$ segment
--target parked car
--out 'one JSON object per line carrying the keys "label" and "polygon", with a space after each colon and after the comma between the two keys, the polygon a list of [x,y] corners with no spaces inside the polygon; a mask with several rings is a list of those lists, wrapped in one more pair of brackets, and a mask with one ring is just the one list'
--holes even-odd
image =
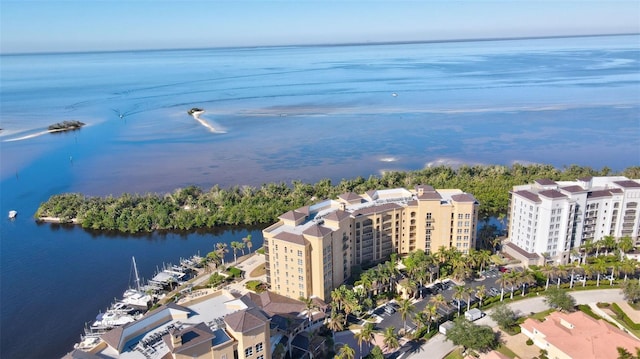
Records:
{"label": "parked car", "polygon": [[387,305],[384,307],[384,311],[388,314],[390,314],[390,315],[395,313],[397,311],[392,307],[394,306]]}

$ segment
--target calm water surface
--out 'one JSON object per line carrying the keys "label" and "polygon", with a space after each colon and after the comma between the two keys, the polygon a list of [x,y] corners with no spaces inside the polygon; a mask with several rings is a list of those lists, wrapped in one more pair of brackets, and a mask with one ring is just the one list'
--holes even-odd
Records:
{"label": "calm water surface", "polygon": [[[336,179],[379,174],[387,170],[411,170],[434,164],[549,163],[559,167],[572,164],[619,169],[640,163],[640,36],[578,38],[425,44],[224,49],[1,56],[0,74],[0,216],[12,209],[20,211],[16,222],[0,218],[1,358],[43,358],[63,356],[79,338],[84,322],[89,321],[128,285],[131,256],[135,256],[143,275],[150,278],[157,266],[198,252],[208,252],[216,242],[237,240],[251,233],[257,246],[263,241],[259,229],[187,234],[155,234],[138,237],[89,233],[81,229],[35,224],[31,218],[39,203],[55,193],[74,191],[93,195],[162,192],[193,184],[204,187],[260,184],[273,181]],[[42,134],[48,125],[62,120],[81,120],[88,126],[72,133]],[[200,123],[185,113],[196,105],[206,110]]]}

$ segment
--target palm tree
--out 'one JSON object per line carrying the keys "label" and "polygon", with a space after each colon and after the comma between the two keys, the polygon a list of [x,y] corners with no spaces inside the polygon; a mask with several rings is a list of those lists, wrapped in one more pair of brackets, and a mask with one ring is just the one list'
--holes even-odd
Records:
{"label": "palm tree", "polygon": [[634,273],[635,273],[638,263],[636,260],[625,258],[620,262],[619,271],[624,274],[624,281],[626,282],[628,279],[628,275]]}
{"label": "palm tree", "polygon": [[436,306],[436,308],[440,306],[446,305],[447,301],[446,300],[442,294],[438,294],[430,298],[429,302]]}
{"label": "palm tree", "polygon": [[633,241],[630,236],[626,236],[619,238],[617,245],[619,250],[620,250],[621,256],[621,261],[625,260],[624,259],[625,254],[632,250],[633,248]]}
{"label": "palm tree", "polygon": [[218,254],[222,261],[222,265],[224,266],[225,265],[225,261],[224,256],[225,258],[225,253],[228,253],[227,244],[225,243],[218,243],[217,242],[216,247]]}
{"label": "palm tree", "polygon": [[355,357],[355,350],[352,348],[347,344],[343,344],[340,348],[338,353],[335,358],[344,359],[354,359]]}
{"label": "palm tree", "polygon": [[523,296],[523,298],[525,294],[525,290],[526,286],[535,283],[535,280],[531,272],[527,269],[526,269],[520,274],[519,278],[519,282],[522,286],[522,291],[521,296]]}
{"label": "palm tree", "polygon": [[330,316],[327,322],[327,328],[331,330],[333,333],[338,332],[344,330],[344,325],[343,323],[344,319],[342,313],[341,313],[334,309],[332,309],[331,312]]}
{"label": "palm tree", "polygon": [[355,338],[357,339],[360,350],[360,355],[361,359],[363,356],[362,342],[370,343],[375,337],[374,329],[374,325],[371,323],[366,323],[359,332],[355,333]]}
{"label": "palm tree", "polygon": [[593,270],[597,275],[597,287],[599,287],[601,274],[607,271],[607,264],[603,258],[599,257],[597,257],[591,265],[591,266]]}
{"label": "palm tree", "polygon": [[501,294],[500,301],[503,301],[504,295],[504,288],[509,285],[511,284],[511,280],[512,280],[509,274],[509,272],[502,272],[502,273],[498,279],[496,280],[496,284],[499,284],[501,289]]}
{"label": "palm tree", "polygon": [[346,287],[342,286],[339,287],[334,289],[331,293],[332,302],[337,306],[338,310],[342,310],[342,308],[346,295],[345,290],[346,292]]}
{"label": "palm tree", "polygon": [[603,243],[602,244],[602,248],[606,250],[605,255],[608,255],[610,250],[612,250],[617,247],[617,243],[614,237],[610,235],[603,237],[599,242]]}
{"label": "palm tree", "polygon": [[360,279],[359,283],[363,288],[365,292],[370,299],[371,296],[371,291],[373,287],[374,282],[372,276],[369,271],[367,271],[362,273]]}
{"label": "palm tree", "polygon": [[590,253],[592,253],[595,248],[595,246],[592,240],[588,240],[583,243],[580,247],[584,252],[584,256],[582,258],[582,263],[580,264],[586,264],[586,259]]}
{"label": "palm tree", "polygon": [[406,319],[408,314],[414,312],[415,308],[409,299],[401,299],[399,303],[400,306],[398,310],[404,323],[403,327],[406,333]]}
{"label": "palm tree", "polygon": [[556,268],[555,272],[557,283],[557,288],[559,288],[560,287],[561,279],[566,277],[568,273],[566,266],[562,265],[558,265]]}
{"label": "palm tree", "polygon": [[424,308],[424,313],[428,316],[429,320],[428,332],[432,331],[431,330],[430,327],[432,323],[436,319],[438,314],[437,311],[437,305],[435,304],[429,304]]}
{"label": "palm tree", "polygon": [[483,300],[486,296],[486,289],[485,285],[481,285],[475,288],[475,295],[479,300],[479,308],[483,307],[482,306]]}
{"label": "palm tree", "polygon": [[222,261],[217,251],[212,251],[207,254],[205,258],[207,259],[207,268],[209,268],[209,263],[213,263],[216,270],[217,270]]}
{"label": "palm tree", "polygon": [[234,259],[234,263],[237,263],[237,252],[240,248],[241,242],[233,241],[231,243],[231,247],[233,251]]}
{"label": "palm tree", "polygon": [[[242,239],[247,248],[249,252],[250,253],[251,253],[251,249],[253,244],[252,243],[251,238],[252,238],[251,234],[248,234],[247,237],[245,237]],[[244,251],[243,254],[244,256]]]}
{"label": "palm tree", "polygon": [[460,314],[460,307],[461,301],[466,293],[466,288],[463,286],[456,286],[455,288],[454,286],[454,291],[453,298],[458,300],[457,301],[458,317]]}
{"label": "palm tree", "polygon": [[540,268],[540,272],[546,277],[546,280],[545,291],[548,290],[550,279],[555,273],[555,268],[549,264],[545,264],[544,266]]}
{"label": "palm tree", "polygon": [[430,319],[429,315],[426,311],[422,311],[414,314],[412,322],[416,325],[416,330],[415,328],[416,333],[420,331],[423,327],[428,325],[430,323]]}
{"label": "palm tree", "polygon": [[318,309],[318,307],[311,297],[310,298],[300,297],[299,300],[303,302],[305,306],[305,310],[306,310],[309,321],[310,323],[313,319],[313,311]]}
{"label": "palm tree", "polygon": [[468,287],[470,288],[466,288],[467,302],[467,311],[470,310],[471,301],[471,297],[475,292],[474,288]]}
{"label": "palm tree", "polygon": [[389,326],[384,330],[383,337],[384,337],[383,342],[385,344],[386,348],[392,351],[393,350],[399,347],[399,341],[397,336],[394,331],[395,331],[395,327],[393,326]]}

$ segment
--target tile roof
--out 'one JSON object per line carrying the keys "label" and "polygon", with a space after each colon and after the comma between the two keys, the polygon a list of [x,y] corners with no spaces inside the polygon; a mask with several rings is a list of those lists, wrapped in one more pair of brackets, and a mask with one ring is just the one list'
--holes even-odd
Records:
{"label": "tile roof", "polygon": [[587,359],[592,358],[617,358],[617,347],[623,347],[631,352],[635,352],[635,348],[640,347],[640,342],[621,330],[602,320],[597,320],[582,312],[578,311],[571,313],[553,312],[549,314],[544,322],[529,318],[521,326],[532,334],[534,329],[544,336],[544,340],[556,347],[569,356],[573,358]]}
{"label": "tile roof", "polygon": [[553,189],[551,190],[546,190],[538,192],[538,195],[553,199],[558,198],[566,198],[568,197],[557,190]]}
{"label": "tile roof", "polygon": [[456,194],[451,196],[451,199],[456,202],[477,202],[477,201],[473,195],[466,193],[462,193],[464,194]]}
{"label": "tile roof", "polygon": [[540,202],[540,198],[536,194],[526,190],[520,190],[522,191],[517,191],[512,193],[515,194],[521,197],[523,197],[531,201],[536,202]]}
{"label": "tile roof", "polygon": [[303,231],[303,234],[315,237],[319,237],[321,238],[331,233],[333,231],[330,229],[325,227],[318,224],[315,224]]}
{"label": "tile roof", "polygon": [[433,187],[429,185],[417,185],[415,188],[416,190],[421,189],[425,192],[431,192],[435,191],[434,187]]}
{"label": "tile roof", "polygon": [[584,190],[581,186],[576,185],[573,185],[569,186],[559,188],[567,192],[574,193],[585,191]]}
{"label": "tile roof", "polygon": [[348,193],[345,193],[338,195],[338,198],[348,202],[350,202],[358,200],[362,200],[362,197],[359,195],[355,193],[351,192],[346,192]]}
{"label": "tile roof", "polygon": [[534,182],[540,185],[544,185],[542,186],[549,185],[554,185],[558,184],[554,181],[549,179],[536,179]]}
{"label": "tile roof", "polygon": [[627,180],[623,181],[616,181],[612,183],[619,185],[620,187],[627,188],[640,188],[640,183],[637,182],[632,180]]}
{"label": "tile roof", "polygon": [[421,200],[441,200],[442,198],[442,196],[437,192],[425,192],[421,195],[418,195],[417,198]]}
{"label": "tile roof", "polygon": [[295,210],[291,210],[293,211],[289,211],[281,215],[279,218],[286,220],[289,220],[296,221],[300,219],[303,219],[307,216],[303,213],[299,212]]}
{"label": "tile roof", "polygon": [[173,335],[178,335],[181,339],[181,345],[175,348],[174,348],[173,352],[179,354],[185,354],[189,351],[194,347],[207,341],[212,342],[215,337],[214,333],[211,330],[205,323],[201,322],[201,323],[186,328]]}
{"label": "tile roof", "polygon": [[223,318],[228,327],[232,329],[233,331],[241,333],[246,332],[264,325],[269,322],[268,318],[260,309],[256,308],[250,308],[227,315]]}
{"label": "tile roof", "polygon": [[340,221],[344,219],[349,217],[351,215],[347,212],[342,210],[337,210],[330,213],[324,217],[323,218],[327,220],[338,221]]}
{"label": "tile roof", "polygon": [[595,198],[606,197],[610,197],[612,193],[611,192],[610,190],[595,190],[597,191],[592,191],[587,194],[587,198]]}
{"label": "tile roof", "polygon": [[528,252],[511,242],[504,244],[504,246],[512,249],[520,254],[526,258],[531,259],[539,259],[540,257],[541,256],[536,253],[532,253]]}
{"label": "tile roof", "polygon": [[274,238],[288,242],[300,245],[306,245],[306,242],[304,238],[301,234],[296,234],[288,232],[283,231],[275,235]]}

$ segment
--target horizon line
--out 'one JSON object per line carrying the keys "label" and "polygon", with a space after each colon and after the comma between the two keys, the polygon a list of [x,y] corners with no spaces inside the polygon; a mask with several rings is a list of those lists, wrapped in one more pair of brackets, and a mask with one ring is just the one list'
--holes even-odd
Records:
{"label": "horizon line", "polygon": [[0,56],[46,55],[77,54],[104,53],[139,52],[172,51],[197,50],[222,49],[246,49],[269,48],[306,47],[330,47],[353,46],[370,46],[393,45],[420,44],[454,43],[463,42],[479,42],[525,40],[565,38],[600,37],[619,36],[627,36],[640,35],[640,32],[632,32],[630,33],[617,33],[558,35],[536,36],[498,37],[464,38],[421,40],[366,42],[323,43],[303,44],[256,45],[238,46],[220,46],[161,48],[139,49],[99,50],[86,50],[66,51],[20,52],[0,53]]}

